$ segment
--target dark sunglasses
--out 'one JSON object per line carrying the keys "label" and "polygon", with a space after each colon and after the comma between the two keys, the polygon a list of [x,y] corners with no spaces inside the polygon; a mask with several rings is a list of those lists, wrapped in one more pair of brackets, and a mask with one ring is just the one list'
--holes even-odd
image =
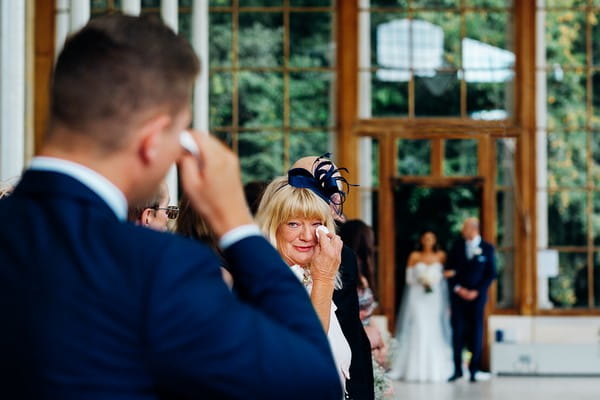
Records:
{"label": "dark sunglasses", "polygon": [[153,207],[154,210],[165,210],[166,214],[169,219],[175,219],[178,217],[179,211],[179,207],[177,206],[169,206],[167,207]]}

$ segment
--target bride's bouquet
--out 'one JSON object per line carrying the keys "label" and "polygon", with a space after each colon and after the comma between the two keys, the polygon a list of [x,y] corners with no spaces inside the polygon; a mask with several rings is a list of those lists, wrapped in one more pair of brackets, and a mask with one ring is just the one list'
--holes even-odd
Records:
{"label": "bride's bouquet", "polygon": [[419,272],[418,281],[424,286],[425,293],[429,293],[433,292],[433,288],[441,279],[440,273],[436,269],[427,267],[429,268],[424,268]]}

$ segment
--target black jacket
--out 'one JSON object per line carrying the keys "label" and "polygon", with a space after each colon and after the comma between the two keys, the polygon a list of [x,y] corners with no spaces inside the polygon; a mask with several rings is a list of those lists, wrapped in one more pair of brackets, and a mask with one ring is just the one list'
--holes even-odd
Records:
{"label": "black jacket", "polygon": [[351,248],[344,246],[342,253],[342,260],[340,268],[343,286],[341,290],[334,290],[333,299],[337,307],[336,315],[339,321],[342,331],[348,342],[352,352],[352,357],[350,369],[350,379],[347,383],[347,392],[351,399],[358,400],[374,400],[374,382],[370,343],[359,317],[359,311],[357,287],[358,279],[358,270],[356,256]]}

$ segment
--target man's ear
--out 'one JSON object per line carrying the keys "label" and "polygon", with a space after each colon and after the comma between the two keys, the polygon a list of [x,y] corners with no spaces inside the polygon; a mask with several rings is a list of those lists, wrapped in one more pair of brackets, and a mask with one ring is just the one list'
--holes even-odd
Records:
{"label": "man's ear", "polygon": [[165,113],[161,113],[151,118],[143,124],[139,131],[139,135],[141,139],[139,143],[139,153],[142,159],[146,163],[150,163],[155,160],[160,150],[162,143],[162,134],[166,128],[171,124],[171,117]]}
{"label": "man's ear", "polygon": [[154,210],[150,208],[145,208],[142,213],[140,217],[140,225],[145,226],[149,226],[152,221],[154,217]]}

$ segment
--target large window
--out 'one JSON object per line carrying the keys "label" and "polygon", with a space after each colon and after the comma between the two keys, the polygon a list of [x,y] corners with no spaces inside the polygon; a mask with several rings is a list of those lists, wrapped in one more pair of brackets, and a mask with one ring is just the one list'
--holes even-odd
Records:
{"label": "large window", "polygon": [[210,84],[210,130],[225,141],[239,154],[244,182],[267,180],[284,173],[295,160],[305,155],[319,155],[329,150],[334,124],[335,73],[334,44],[335,2],[328,0],[210,0],[210,51],[209,62]]}
{"label": "large window", "polygon": [[[514,95],[515,69],[513,0],[359,0],[360,41],[359,52],[359,115],[366,132],[395,136],[394,165],[384,170],[401,181],[428,187],[448,202],[446,211],[439,207],[426,214],[441,225],[431,225],[445,241],[441,245],[448,249],[457,236],[464,218],[480,211],[488,228],[483,236],[497,245],[499,277],[494,294],[493,306],[497,309],[514,309],[516,296],[514,283],[516,258],[515,237],[517,196],[515,166],[518,133],[508,133],[514,125],[515,106]],[[410,197],[406,204],[419,206],[423,190],[412,190],[402,194]],[[406,260],[396,253],[396,269],[400,271]],[[405,212],[396,200],[391,207],[396,214]],[[376,188],[372,198],[378,200],[386,196]],[[363,180],[360,184],[368,188],[377,186]],[[363,203],[370,193],[366,189],[363,193]],[[469,196],[474,196],[473,204],[467,204]],[[389,150],[374,146],[381,153]],[[448,228],[453,234],[443,235]],[[452,213],[439,218],[445,211]],[[360,159],[365,159],[366,149]]]}
{"label": "large window", "polygon": [[369,21],[370,31],[370,51],[365,53],[360,66],[363,85],[371,85],[370,111],[372,116],[425,117],[429,116],[468,117],[476,119],[503,119],[512,115],[512,87],[515,55],[512,51],[511,1],[503,0],[369,0],[361,0],[362,21]]}
{"label": "large window", "polygon": [[[537,60],[538,110],[538,140],[542,146],[538,146],[538,202],[540,208],[538,222],[539,232],[538,243],[540,250],[549,249],[556,254],[557,265],[546,274],[543,284],[548,286],[548,299],[540,299],[540,308],[599,308],[600,302],[600,152],[600,27],[598,19],[600,12],[600,0],[538,0],[538,42],[545,51]],[[543,271],[547,265],[538,265]]]}

